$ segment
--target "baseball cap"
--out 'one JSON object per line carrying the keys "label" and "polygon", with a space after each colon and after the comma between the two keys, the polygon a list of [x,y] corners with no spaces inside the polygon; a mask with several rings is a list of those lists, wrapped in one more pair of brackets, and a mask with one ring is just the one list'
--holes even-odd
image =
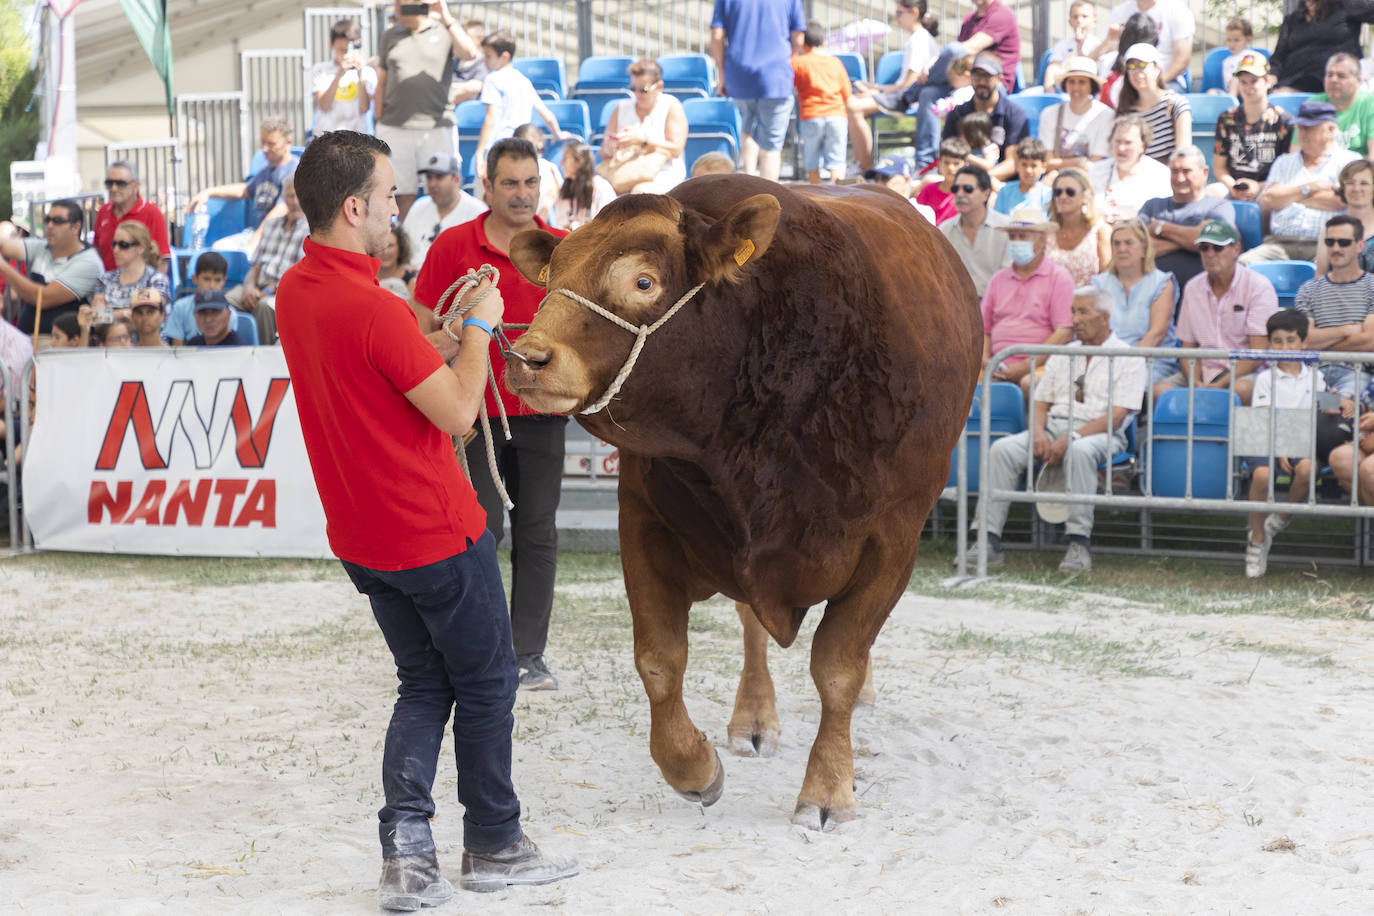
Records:
{"label": "baseball cap", "polygon": [[900,176],[905,177],[911,177],[912,169],[910,161],[904,157],[890,156],[879,160],[865,175],[877,174],[892,177]]}
{"label": "baseball cap", "polygon": [[994,54],[988,53],[981,53],[976,56],[970,70],[1000,77],[1003,73],[1003,66],[1001,58]]}
{"label": "baseball cap", "polygon": [[136,308],[142,306],[154,306],[165,312],[166,304],[164,298],[160,291],[152,287],[147,287],[136,290],[132,295],[130,301],[130,308]]}
{"label": "baseball cap", "polygon": [[418,170],[420,174],[429,173],[449,175],[461,175],[460,159],[456,155],[449,153],[436,153],[431,155],[425,164]]}
{"label": "baseball cap", "polygon": [[1152,44],[1144,42],[1138,42],[1130,46],[1123,59],[1127,61],[1136,60],[1157,64],[1161,63],[1158,49]]}
{"label": "baseball cap", "polygon": [[1207,243],[1222,246],[1241,243],[1241,238],[1237,230],[1229,224],[1220,220],[1210,220],[1202,226],[1197,239],[1197,243]]}
{"label": "baseball cap", "polygon": [[203,290],[197,292],[194,297],[194,311],[211,310],[220,310],[229,308],[230,304],[222,292],[217,290]]}
{"label": "baseball cap", "polygon": [[1334,106],[1328,102],[1319,102],[1309,101],[1301,103],[1295,122],[1299,127],[1310,127],[1337,120],[1337,112]]}
{"label": "baseball cap", "polygon": [[1243,53],[1236,67],[1236,73],[1247,73],[1259,77],[1267,76],[1269,69],[1268,62],[1263,55],[1253,51]]}

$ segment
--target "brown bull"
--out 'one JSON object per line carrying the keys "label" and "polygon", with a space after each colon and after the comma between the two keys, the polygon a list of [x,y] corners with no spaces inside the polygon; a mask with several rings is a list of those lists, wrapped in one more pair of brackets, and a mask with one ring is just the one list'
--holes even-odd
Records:
{"label": "brown bull", "polygon": [[667,196],[635,195],[614,200],[596,219],[561,241],[539,230],[516,236],[510,255],[523,274],[553,291],[507,361],[507,386],[539,411],[574,414],[590,432],[620,448],[619,525],[623,569],[633,620],[635,661],[651,704],[650,751],[668,783],[683,796],[709,805],[720,797],[725,776],[719,757],[686,712],[682,692],[690,605],[720,592],[735,599],[745,632],[745,664],[728,733],[732,752],[776,753],[779,727],[766,659],[767,636],[789,647],[809,607],[826,603],[810,656],[823,708],[793,820],[819,830],[855,816],[850,720],[867,675],[869,649],[909,580],[923,523],[946,481],[952,449],[967,417],[983,342],[975,290],[954,251],[900,196],[876,188],[789,188],[731,174],[688,181]]}

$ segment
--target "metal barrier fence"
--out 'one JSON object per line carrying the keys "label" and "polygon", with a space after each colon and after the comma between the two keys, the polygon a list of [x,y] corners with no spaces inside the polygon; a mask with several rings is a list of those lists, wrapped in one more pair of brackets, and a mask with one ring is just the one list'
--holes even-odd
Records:
{"label": "metal barrier fence", "polygon": [[[1010,347],[994,355],[985,366],[982,391],[989,392],[995,372],[1010,358],[1030,357],[1034,368],[1039,358],[1055,355],[1102,357],[1108,358],[1108,404],[1114,403],[1117,360],[1145,360],[1147,384],[1144,415],[1148,431],[1139,433],[1135,456],[1143,465],[1139,495],[1114,492],[1114,473],[1106,472],[1105,492],[1088,495],[1036,490],[1034,450],[1027,449],[1026,489],[1000,489],[990,486],[992,435],[992,397],[982,396],[978,438],[979,446],[977,576],[986,577],[987,547],[986,515],[990,499],[1027,503],[1062,503],[1161,511],[1240,513],[1281,512],[1290,515],[1374,519],[1374,506],[1360,505],[1355,484],[1344,503],[1319,502],[1316,497],[1315,433],[1317,418],[1316,398],[1308,411],[1307,430],[1311,434],[1301,448],[1314,463],[1306,502],[1274,501],[1275,442],[1285,424],[1276,406],[1258,408],[1228,407],[1225,441],[1225,497],[1194,497],[1196,443],[1219,441],[1219,437],[1195,432],[1194,405],[1198,389],[1189,382],[1188,397],[1183,497],[1158,496],[1154,493],[1155,405],[1149,386],[1155,360],[1196,359],[1226,360],[1231,367],[1240,360],[1297,361],[1317,367],[1331,363],[1356,364],[1353,427],[1357,444],[1361,412],[1368,412],[1358,396],[1374,369],[1374,354],[1292,351],[1156,348],[1118,348],[1038,345]],[[967,575],[968,513],[967,430],[956,449],[957,561],[959,576]],[[1239,500],[1234,493],[1238,458],[1266,456],[1270,469],[1266,501]],[[1027,410],[1032,422],[1035,397],[1035,374],[1032,370]],[[1243,415],[1242,409],[1269,415],[1267,424],[1256,433],[1257,414]],[[1234,401],[1236,378],[1232,372],[1228,377],[1227,403]],[[1070,397],[1068,425],[1072,430],[1074,399]],[[1110,470],[1114,455],[1110,447],[1106,465]],[[1034,436],[1031,421],[1025,427]]]}
{"label": "metal barrier fence", "polygon": [[367,59],[376,54],[377,43],[374,27],[374,18],[366,10],[356,7],[307,7],[303,12],[304,47],[308,67],[331,58],[332,50],[329,36],[334,23],[346,18],[357,23],[361,42],[360,55]]}
{"label": "metal barrier fence", "polygon": [[168,220],[172,240],[179,240],[182,215],[186,202],[185,189],[184,157],[180,139],[174,139],[108,144],[105,149],[105,167],[107,171],[114,161],[127,161],[134,165],[137,170],[142,196],[159,207]]}
{"label": "metal barrier fence", "polygon": [[[8,389],[9,369],[5,361],[0,357],[0,388],[3,388],[3,413],[5,433],[4,442],[4,451],[10,549],[11,555],[20,552],[21,540],[19,527],[17,490],[19,479],[14,454],[15,433],[13,405],[16,400]],[[33,362],[31,357],[22,376],[24,380],[20,390],[27,390],[28,368]],[[26,408],[28,399],[23,399]]]}
{"label": "metal barrier fence", "polygon": [[178,130],[185,161],[183,191],[187,199],[209,187],[243,180],[251,157],[245,159],[244,152],[248,143],[257,137],[256,129],[245,136],[246,101],[244,93],[236,92],[178,95],[176,99]]}
{"label": "metal barrier fence", "polygon": [[303,144],[313,121],[313,101],[307,89],[311,64],[304,49],[286,50],[243,51],[241,55],[241,83],[245,99],[241,137],[243,162],[250,163],[258,137],[258,125],[268,116],[284,116],[293,127],[293,144]]}
{"label": "metal barrier fence", "polygon": [[84,222],[83,233],[87,243],[93,242],[93,234],[96,217],[100,208],[107,201],[102,193],[87,193],[58,198],[34,200],[29,203],[29,230],[32,236],[42,238],[46,236],[46,227],[43,220],[51,205],[59,200],[74,200],[82,209]]}

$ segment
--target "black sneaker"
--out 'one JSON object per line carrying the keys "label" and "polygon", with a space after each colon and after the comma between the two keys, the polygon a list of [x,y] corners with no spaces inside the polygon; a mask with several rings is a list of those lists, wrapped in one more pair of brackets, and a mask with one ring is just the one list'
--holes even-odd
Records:
{"label": "black sneaker", "polygon": [[415,911],[425,907],[441,906],[453,897],[453,888],[449,881],[440,876],[436,853],[431,853],[383,859],[382,875],[378,891],[378,902],[383,909],[398,911]]}
{"label": "black sneaker", "polygon": [[464,890],[479,892],[494,892],[513,885],[540,885],[552,883],[579,874],[578,862],[570,857],[551,857],[546,855],[525,835],[517,843],[493,853],[478,853],[464,851],[460,884]]}
{"label": "black sneaker", "polygon": [[516,659],[519,678],[519,688],[529,690],[558,690],[558,682],[547,666],[541,654],[520,657]]}

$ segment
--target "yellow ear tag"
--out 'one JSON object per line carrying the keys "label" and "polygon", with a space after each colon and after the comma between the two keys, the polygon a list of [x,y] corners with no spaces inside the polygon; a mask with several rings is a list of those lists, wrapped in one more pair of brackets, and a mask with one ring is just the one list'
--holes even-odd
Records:
{"label": "yellow ear tag", "polygon": [[538,281],[542,284],[547,284],[549,269],[548,263],[542,266],[538,276]]}
{"label": "yellow ear tag", "polygon": [[756,249],[754,243],[749,239],[745,239],[735,251],[733,256],[738,266],[742,266],[749,259]]}

